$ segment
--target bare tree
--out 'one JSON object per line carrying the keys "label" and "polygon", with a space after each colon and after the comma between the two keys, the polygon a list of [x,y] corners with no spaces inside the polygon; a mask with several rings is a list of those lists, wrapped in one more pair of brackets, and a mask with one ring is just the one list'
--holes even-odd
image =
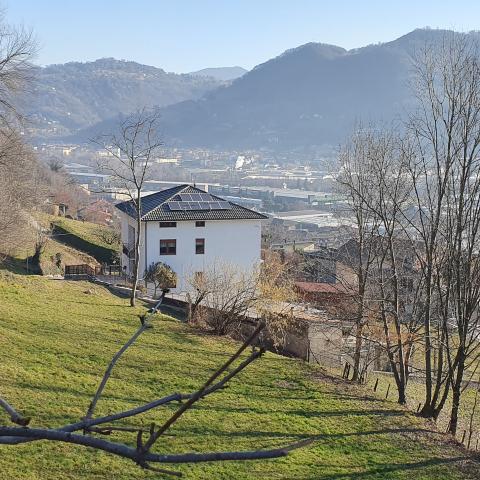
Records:
{"label": "bare tree", "polygon": [[32,84],[34,80],[33,73],[32,62],[37,52],[37,43],[32,31],[21,27],[15,27],[8,24],[5,20],[5,15],[3,11],[0,11],[0,122],[4,125],[12,125],[13,120],[22,120],[23,116],[18,106],[21,102],[25,92]]}
{"label": "bare tree", "polygon": [[238,331],[243,320],[248,317],[249,311],[252,315],[258,296],[258,273],[240,271],[236,266],[226,263],[216,263],[200,274],[194,274],[189,280],[189,293],[191,300],[191,313],[192,321],[196,323],[202,323],[216,334],[220,335],[231,334]]}
{"label": "bare tree", "polygon": [[158,155],[163,144],[159,137],[158,129],[159,115],[157,111],[150,112],[144,109],[132,115],[120,123],[117,133],[101,136],[91,141],[103,148],[106,152],[107,156],[100,157],[99,164],[100,170],[110,175],[114,186],[121,187],[130,199],[136,221],[135,238],[135,245],[127,247],[133,250],[134,255],[133,278],[130,304],[135,307],[136,293],[139,277],[140,248],[142,236],[142,195],[144,184],[153,161]]}
{"label": "bare tree", "polygon": [[42,169],[38,164],[29,147],[25,146],[16,132],[9,127],[0,128],[0,233],[0,252],[8,254],[25,246],[35,228],[31,215],[34,210],[40,206],[46,197],[47,191],[43,179]]}
{"label": "bare tree", "polygon": [[[96,408],[114,368],[125,352],[143,333],[153,328],[152,321],[163,300],[164,293],[156,306],[146,315],[140,318],[140,326],[132,336],[113,357],[104,374],[83,418],[76,422],[56,428],[28,428],[31,419],[22,415],[5,399],[0,397],[0,409],[5,411],[11,421],[20,427],[0,426],[0,445],[19,445],[26,442],[45,440],[72,443],[77,445],[86,446],[132,460],[143,468],[180,477],[182,473],[158,468],[153,464],[175,463],[173,464],[233,460],[249,460],[275,458],[287,455],[290,450],[309,444],[312,440],[306,439],[291,445],[265,450],[256,450],[237,452],[162,454],[153,452],[152,449],[172,426],[199,401],[209,395],[222,390],[230,380],[239,374],[250,364],[262,356],[265,350],[256,348],[234,367],[235,363],[251,344],[252,346],[265,326],[260,322],[249,337],[227,361],[222,365],[194,392],[185,394],[174,393],[129,410],[117,412],[101,417],[94,417]],[[114,422],[118,420],[136,416],[162,406],[171,404],[179,401],[184,401],[163,424],[158,426],[152,423],[148,430],[116,426]],[[101,434],[108,435],[118,430],[132,432],[135,446],[131,446],[98,438],[94,435]]]}
{"label": "bare tree", "polygon": [[449,431],[454,434],[457,428],[459,407],[463,390],[479,357],[480,315],[480,263],[479,259],[480,201],[479,151],[480,141],[480,69],[478,44],[461,34],[446,34],[441,45],[427,46],[417,56],[414,66],[414,91],[418,101],[418,109],[409,119],[405,136],[391,144],[389,138],[383,134],[375,138],[373,155],[363,156],[357,152],[361,165],[351,162],[353,148],[344,150],[344,161],[348,166],[341,179],[353,211],[369,212],[368,232],[378,231],[374,258],[375,266],[369,270],[370,294],[384,327],[385,346],[399,391],[399,400],[404,400],[405,386],[408,379],[412,350],[421,332],[424,346],[424,363],[418,370],[425,372],[425,400],[421,413],[425,417],[437,418],[449,394],[453,394]]}
{"label": "bare tree", "polygon": [[110,246],[116,246],[120,243],[121,239],[120,229],[118,224],[115,221],[111,227],[107,229],[104,228],[100,229],[98,233],[99,238],[106,244]]}
{"label": "bare tree", "polygon": [[46,192],[43,181],[42,172],[30,148],[25,145],[18,131],[19,123],[23,118],[18,107],[22,96],[29,87],[32,79],[32,60],[36,53],[36,43],[31,32],[8,25],[5,20],[3,12],[0,12],[0,232],[0,251],[5,255],[23,245],[31,229],[30,215],[32,210],[41,204],[45,197]]}
{"label": "bare tree", "polygon": [[222,262],[215,264],[200,274],[196,272],[188,279],[189,321],[208,328],[218,335],[237,334],[254,318],[261,318],[266,324],[264,339],[268,339],[269,345],[278,349],[284,345],[286,333],[292,325],[293,316],[292,311],[296,305],[297,297],[294,286],[293,264],[283,260],[277,252],[266,251],[264,260],[260,266],[252,271],[243,271],[234,265]]}
{"label": "bare tree", "polygon": [[373,196],[377,194],[372,188],[371,182],[374,173],[371,169],[374,165],[373,159],[377,153],[377,148],[375,136],[369,129],[364,129],[360,126],[354,134],[350,143],[345,146],[340,153],[340,173],[337,177],[340,192],[346,196],[348,204],[346,213],[347,217],[352,218],[355,226],[352,249],[346,248],[343,254],[343,258],[337,258],[347,264],[353,270],[354,282],[348,277],[337,276],[337,281],[355,291],[355,300],[357,304],[356,318],[352,319],[355,325],[355,348],[353,356],[353,381],[359,381],[361,377],[361,354],[363,346],[364,329],[367,323],[368,315],[366,302],[371,270],[376,254],[376,249],[379,225],[379,220],[376,212],[369,207],[373,202]]}
{"label": "bare tree", "polygon": [[397,136],[391,133],[370,129],[363,129],[355,133],[351,147],[344,149],[342,156],[342,173],[339,180],[348,199],[349,210],[357,227],[357,233],[350,249],[346,251],[355,276],[358,310],[356,334],[355,365],[358,372],[360,365],[360,347],[366,338],[371,343],[376,336],[364,336],[363,330],[367,319],[373,324],[368,327],[375,330],[378,323],[383,327],[383,342],[379,344],[385,351],[397,386],[399,403],[405,403],[411,356],[418,336],[419,325],[416,305],[420,290],[415,269],[415,245],[409,236],[405,234],[404,218],[409,206],[412,186]]}
{"label": "bare tree", "polygon": [[412,203],[416,210],[415,215],[407,216],[410,235],[422,245],[417,251],[417,259],[422,272],[424,293],[422,297],[423,313],[425,380],[425,401],[421,412],[423,416],[437,418],[444,405],[450,389],[453,395],[450,428],[451,433],[456,431],[460,398],[466,370],[477,354],[478,338],[478,304],[480,300],[478,253],[480,212],[478,206],[480,187],[478,176],[478,160],[480,140],[480,79],[479,51],[477,43],[462,34],[445,34],[441,45],[427,45],[417,54],[414,65],[414,89],[419,107],[409,120],[404,150],[410,178],[413,183]]}

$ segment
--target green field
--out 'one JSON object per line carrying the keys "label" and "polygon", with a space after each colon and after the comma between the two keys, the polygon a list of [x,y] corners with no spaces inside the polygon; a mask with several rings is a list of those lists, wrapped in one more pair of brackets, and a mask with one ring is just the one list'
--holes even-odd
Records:
{"label": "green field", "polygon": [[[314,444],[278,460],[214,463],[165,467],[180,470],[187,479],[406,479],[478,479],[480,466],[461,447],[435,431],[434,427],[392,402],[372,397],[371,391],[324,378],[319,371],[299,361],[288,359],[269,353],[235,378],[228,388],[204,399],[182,417],[156,447],[159,452],[217,451],[274,447],[307,437],[316,437]],[[0,393],[23,413],[33,418],[31,426],[56,426],[77,420],[83,416],[101,375],[112,355],[137,327],[142,306],[135,310],[127,307],[127,300],[115,297],[102,288],[85,283],[50,280],[34,276],[21,276],[3,271],[0,275]],[[234,341],[202,334],[169,317],[158,315],[154,322],[155,328],[146,332],[120,361],[98,406],[97,414],[105,414],[133,407],[173,392],[191,393],[238,346]],[[15,447],[0,445],[0,479],[103,479],[164,478],[159,474],[144,471],[129,461],[78,446],[44,441]],[[177,406],[171,405],[123,422],[123,425],[138,426],[164,420]],[[115,434],[113,438],[133,444],[132,434]],[[0,411],[0,423],[8,423],[7,417]]]}

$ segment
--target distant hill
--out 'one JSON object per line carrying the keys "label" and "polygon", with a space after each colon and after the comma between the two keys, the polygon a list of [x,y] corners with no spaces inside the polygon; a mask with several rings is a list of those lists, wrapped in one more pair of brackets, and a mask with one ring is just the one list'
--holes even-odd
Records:
{"label": "distant hill", "polygon": [[[337,46],[315,43],[309,43],[290,50],[256,67],[230,83],[215,83],[211,77],[186,76],[158,73],[162,80],[161,86],[182,84],[181,93],[165,97],[159,90],[155,93],[167,104],[162,110],[162,127],[165,142],[170,145],[216,148],[262,148],[282,150],[309,149],[324,145],[336,145],[343,140],[358,120],[388,122],[412,108],[414,100],[409,89],[412,54],[427,43],[439,43],[447,32],[440,30],[418,29],[391,42],[372,45],[348,51]],[[120,110],[115,106],[116,90],[124,84],[118,78],[111,68],[107,78],[98,79],[99,74],[92,75],[96,84],[101,83],[106,99],[96,100],[94,85],[70,80],[71,91],[79,111],[84,111],[86,104],[96,112],[96,117],[103,115],[102,123],[94,125],[95,117],[81,118],[84,123],[91,123],[86,129],[80,130],[67,139],[81,142],[99,132],[106,132],[112,128],[113,118]],[[161,103],[152,94],[143,95],[140,87],[128,91],[131,97],[128,104],[126,99],[129,95],[120,89],[124,112],[131,105],[148,101],[147,106]],[[59,109],[44,99],[42,105],[52,108],[52,114]],[[56,85],[62,85],[60,78],[52,73]],[[477,32],[459,35],[480,36]],[[68,70],[68,64],[61,67],[61,71]],[[182,94],[190,98],[177,100]],[[143,85],[138,79],[136,85]]]}
{"label": "distant hill", "polygon": [[231,67],[226,67],[206,68],[189,74],[195,76],[207,77],[211,77],[219,81],[231,81],[244,75],[248,71],[242,67],[236,66]]}
{"label": "distant hill", "polygon": [[52,65],[36,70],[36,81],[32,93],[25,102],[35,127],[34,134],[41,137],[65,136],[119,114],[126,114],[144,106],[164,106],[187,100],[200,98],[207,92],[222,84],[211,77],[194,76],[182,74],[167,73],[161,69],[136,63],[131,61],[121,61],[110,58],[106,58],[91,62],[83,63],[73,62],[61,65]]}
{"label": "distant hill", "polygon": [[[167,142],[195,146],[226,148],[269,148],[281,150],[301,149],[324,145],[335,145],[342,142],[357,121],[390,122],[412,108],[414,99],[409,86],[412,70],[412,55],[427,44],[439,44],[448,32],[440,30],[418,29],[391,42],[373,45],[348,51],[336,46],[317,43],[309,43],[290,50],[256,67],[228,86],[211,91],[200,100],[183,102],[163,109],[164,129]],[[479,36],[479,32],[458,35]]]}

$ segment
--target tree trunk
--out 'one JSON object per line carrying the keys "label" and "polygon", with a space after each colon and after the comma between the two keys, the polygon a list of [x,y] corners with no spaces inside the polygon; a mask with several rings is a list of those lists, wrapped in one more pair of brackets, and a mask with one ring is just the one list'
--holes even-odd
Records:
{"label": "tree trunk", "polygon": [[130,299],[130,304],[133,308],[136,304],[136,293],[138,285],[138,279],[140,256],[141,225],[141,191],[139,188],[137,191],[136,213],[137,219],[137,227],[135,243],[135,254],[133,274],[133,281]]}
{"label": "tree trunk", "polygon": [[431,341],[430,307],[431,303],[431,273],[430,264],[427,272],[426,285],[426,304],[427,306],[424,321],[424,338],[425,342],[424,353],[425,369],[426,373],[425,384],[425,401],[420,413],[421,416],[425,418],[433,418],[435,411],[434,406],[432,403],[432,396],[433,384],[432,380]]}
{"label": "tree trunk", "polygon": [[361,316],[357,322],[356,329],[356,340],[354,356],[354,363],[353,367],[354,369],[352,379],[352,381],[359,381],[360,377],[360,368],[362,341],[363,324]]}
{"label": "tree trunk", "polygon": [[397,384],[398,396],[398,403],[402,405],[405,405],[406,403],[406,386],[403,382],[399,382],[401,383]]}
{"label": "tree trunk", "polygon": [[361,237],[359,244],[360,258],[360,262],[358,276],[358,293],[359,301],[357,313],[356,328],[356,342],[355,344],[353,372],[352,380],[358,382],[361,377],[360,369],[361,355],[361,351],[363,343],[363,334],[364,324],[363,320],[364,314],[365,290],[365,273],[363,267],[363,240]]}
{"label": "tree trunk", "polygon": [[461,393],[461,389],[455,385],[452,389],[453,393],[452,398],[452,405],[449,424],[448,431],[450,433],[453,435],[456,435],[458,424],[458,416],[460,401]]}
{"label": "tree trunk", "polygon": [[449,424],[448,432],[454,435],[456,434],[458,425],[458,414],[460,405],[460,401],[462,393],[462,383],[464,371],[464,359],[462,354],[457,369],[457,375],[455,381],[456,382],[452,382],[452,405]]}

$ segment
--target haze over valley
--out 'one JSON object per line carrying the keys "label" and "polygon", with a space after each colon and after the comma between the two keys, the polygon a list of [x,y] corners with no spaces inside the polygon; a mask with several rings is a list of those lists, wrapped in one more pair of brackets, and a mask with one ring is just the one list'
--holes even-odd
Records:
{"label": "haze over valley", "polygon": [[257,66],[248,72],[238,67],[209,69],[187,74],[167,73],[159,68],[113,59],[103,59],[86,63],[70,63],[39,68],[37,82],[29,109],[32,119],[31,133],[36,142],[46,141],[82,143],[111,127],[118,119],[118,115],[126,115],[141,107],[160,108],[165,142],[170,146],[227,150],[258,149],[281,151],[314,149],[325,145],[334,147],[340,143],[358,121],[389,123],[414,106],[409,84],[412,68],[412,58],[427,45],[440,43],[446,31],[429,29],[418,29],[390,42],[362,47],[348,51],[340,47],[319,43],[310,43],[293,48]]}

